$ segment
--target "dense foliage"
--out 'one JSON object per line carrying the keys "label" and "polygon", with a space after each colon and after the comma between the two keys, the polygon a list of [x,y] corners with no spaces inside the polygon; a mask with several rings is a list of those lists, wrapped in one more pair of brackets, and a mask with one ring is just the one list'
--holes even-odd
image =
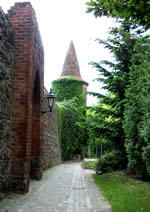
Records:
{"label": "dense foliage", "polygon": [[148,0],[122,0],[118,1],[114,0],[91,0],[87,3],[88,7],[88,12],[94,12],[94,14],[97,18],[98,15],[99,17],[104,16],[119,18],[126,20],[124,21],[131,20],[132,22],[133,23],[138,23],[141,25],[145,26],[147,29],[150,28],[150,18],[149,20],[150,14],[150,1]]}
{"label": "dense foliage", "polygon": [[[109,49],[113,56],[115,62],[112,62],[104,60],[99,63],[90,63],[98,70],[100,77],[96,79],[104,84],[103,88],[107,91],[106,95],[99,94],[95,94],[100,98],[100,103],[94,108],[97,119],[96,118],[97,124],[97,129],[95,129],[99,135],[97,135],[106,139],[104,140],[109,140],[111,145],[111,149],[116,151],[119,154],[122,167],[125,167],[127,162],[126,157],[126,153],[124,145],[125,139],[123,127],[124,109],[124,105],[126,97],[125,94],[126,89],[129,84],[129,75],[132,55],[134,54],[134,46],[138,37],[135,33],[131,33],[133,26],[128,23],[124,23],[118,28],[113,28],[110,32],[110,37],[106,41],[98,40],[102,45]],[[108,69],[105,68],[108,67]]]}
{"label": "dense foliage", "polygon": [[85,107],[80,105],[79,101],[77,98],[73,98],[72,100],[65,101],[62,103],[58,104],[59,111],[61,115],[59,119],[59,132],[61,144],[62,155],[62,159],[64,160],[71,159],[73,154],[80,154],[83,152],[84,146],[86,142],[85,135],[86,137],[86,132],[80,128],[77,124],[77,122],[82,121],[85,111]]}
{"label": "dense foliage", "polygon": [[[125,168],[128,163],[128,170],[141,178],[150,178],[150,158],[149,160],[150,151],[150,99],[150,40],[148,36],[142,36],[136,28],[128,23],[122,23],[121,27],[112,29],[110,33],[113,37],[103,41],[99,40],[100,43],[105,45],[113,54],[115,62],[103,61],[99,63],[91,63],[100,72],[100,76],[97,80],[104,83],[103,88],[107,90],[106,95],[92,93],[98,96],[100,100],[99,104],[91,109],[90,117],[88,115],[85,123],[89,132],[91,131],[96,138],[106,142],[109,144],[107,149],[110,153],[100,159],[97,165],[97,171],[105,172],[109,170],[115,170],[119,168]],[[89,118],[93,119],[92,124],[87,122]],[[109,70],[105,69],[109,65]]]}
{"label": "dense foliage", "polygon": [[73,98],[74,97],[82,98],[83,102],[84,101],[82,95],[81,97],[82,91],[83,81],[80,80],[73,77],[64,77],[53,81],[52,84],[53,91],[55,94],[57,98],[57,101],[60,102],[64,100],[69,100]]}
{"label": "dense foliage", "polygon": [[112,151],[108,153],[107,154],[100,158],[96,164],[96,172],[97,174],[101,174],[114,171],[117,170],[122,169],[122,164],[120,158],[120,154],[119,156],[118,152],[114,151]]}
{"label": "dense foliage", "polygon": [[[100,133],[106,141],[110,141],[111,147],[114,152],[118,151],[116,155],[118,159],[118,152],[120,155],[120,159],[118,165],[122,159],[122,164],[126,164],[128,158],[128,170],[139,177],[142,178],[150,179],[150,61],[150,40],[148,36],[142,36],[142,31],[147,30],[150,26],[150,1],[140,0],[142,1],[134,0],[123,0],[119,1],[113,0],[112,1],[106,0],[91,0],[87,3],[88,7],[88,12],[93,12],[96,17],[100,16],[114,17],[120,20],[122,19],[122,23],[121,27],[112,29],[110,33],[113,37],[103,41],[99,40],[100,43],[110,50],[114,57],[115,63],[107,61],[102,61],[99,63],[92,63],[95,68],[99,71],[102,77],[97,79],[105,84],[103,88],[107,90],[107,95],[95,94],[100,98],[100,102],[98,106],[94,108],[96,116],[95,119],[97,128],[92,128]],[[113,165],[112,161],[117,161],[114,154],[110,154],[106,155],[106,159],[104,158],[100,159],[98,165],[99,169],[106,171],[109,165],[113,171]],[[105,68],[109,65],[109,71]],[[143,26],[139,29],[138,25]]]}
{"label": "dense foliage", "polygon": [[91,157],[99,157],[103,155],[104,153],[104,151],[110,151],[112,146],[112,142],[108,138],[105,133],[105,136],[104,134],[104,130],[106,134],[106,132],[104,128],[104,119],[107,123],[107,119],[106,121],[103,113],[96,112],[98,111],[96,110],[100,108],[99,107],[100,104],[102,107],[101,102],[98,106],[94,106],[92,107],[87,109],[86,118],[81,122],[77,124],[88,133],[87,134],[88,143],[86,147],[86,156]]}
{"label": "dense foliage", "polygon": [[130,69],[131,70],[130,75],[130,84],[127,90],[126,95],[127,99],[126,101],[124,117],[125,119],[124,123],[124,127],[126,138],[126,149],[128,157],[128,167],[131,172],[136,174],[140,177],[145,177],[143,178],[150,177],[150,38],[141,38],[135,46],[135,53],[132,57],[132,65]]}
{"label": "dense foliage", "polygon": [[82,121],[85,117],[85,100],[82,92],[82,88],[83,82],[72,77],[66,77],[53,81],[53,90],[59,102],[57,102],[58,113],[59,135],[63,160],[67,160],[72,158],[73,154],[81,154],[83,151],[84,146],[86,142],[86,131],[80,128],[77,124],[78,122]]}

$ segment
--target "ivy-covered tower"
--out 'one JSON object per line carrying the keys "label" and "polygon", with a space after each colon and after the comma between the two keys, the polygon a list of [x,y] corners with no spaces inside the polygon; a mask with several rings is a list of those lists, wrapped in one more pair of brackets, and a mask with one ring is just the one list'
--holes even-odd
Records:
{"label": "ivy-covered tower", "polygon": [[[83,92],[86,92],[87,91],[88,83],[82,79],[80,72],[80,69],[76,53],[73,41],[71,41],[70,44],[69,48],[67,52],[63,67],[60,77],[65,77],[69,76],[71,77],[75,77],[75,78],[80,80],[83,81]],[[85,101],[87,98],[86,93],[85,95]]]}
{"label": "ivy-covered tower", "polygon": [[[85,105],[86,103],[86,98],[87,100],[86,94],[85,92],[87,91],[88,83],[83,80],[80,73],[80,69],[73,41],[71,41],[70,44],[69,48],[67,52],[62,70],[61,74],[59,79],[55,80],[52,84],[54,92],[58,98],[56,99],[59,101],[63,101],[64,99],[68,100],[76,96],[76,98],[79,94],[81,95],[84,91],[85,95]],[[81,91],[79,91],[79,86],[81,89]],[[69,94],[70,92],[70,96]]]}
{"label": "ivy-covered tower", "polygon": [[88,83],[83,80],[80,73],[80,70],[75,50],[73,42],[71,41],[64,63],[62,71],[59,79],[53,81],[52,84],[53,91],[56,96],[58,113],[59,136],[61,146],[62,158],[63,160],[74,159],[78,159],[83,157],[83,151],[87,141],[87,137],[86,130],[81,128],[77,123],[81,122],[85,119],[86,109],[85,104],[86,106],[86,94],[84,93],[87,89]]}

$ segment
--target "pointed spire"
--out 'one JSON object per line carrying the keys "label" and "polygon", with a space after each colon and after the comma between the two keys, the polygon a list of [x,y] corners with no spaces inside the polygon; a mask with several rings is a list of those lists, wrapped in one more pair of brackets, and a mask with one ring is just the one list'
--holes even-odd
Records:
{"label": "pointed spire", "polygon": [[77,57],[76,54],[74,46],[73,41],[71,41],[67,54],[65,60],[62,71],[61,76],[61,77],[68,76],[73,76],[79,78],[81,78],[80,70]]}

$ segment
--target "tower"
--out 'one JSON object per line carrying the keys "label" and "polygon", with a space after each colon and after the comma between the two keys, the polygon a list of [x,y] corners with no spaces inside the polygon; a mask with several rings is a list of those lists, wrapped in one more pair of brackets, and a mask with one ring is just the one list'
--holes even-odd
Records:
{"label": "tower", "polygon": [[[82,79],[80,71],[80,69],[76,53],[73,41],[71,41],[70,44],[69,48],[66,55],[62,71],[60,77],[65,77],[69,76],[71,77],[75,77],[75,78],[83,81],[83,92],[86,92],[87,91],[88,83]],[[87,96],[85,93],[85,103],[87,99]]]}

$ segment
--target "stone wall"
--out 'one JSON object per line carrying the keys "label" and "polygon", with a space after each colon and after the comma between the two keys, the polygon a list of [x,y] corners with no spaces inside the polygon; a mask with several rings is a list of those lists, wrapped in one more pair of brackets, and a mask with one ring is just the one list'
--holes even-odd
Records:
{"label": "stone wall", "polygon": [[[53,165],[61,162],[61,153],[59,141],[58,127],[57,110],[56,106],[54,103],[53,111],[48,113],[44,113],[43,115],[44,123],[44,130],[43,149],[43,158],[42,163],[43,169],[45,169],[52,166]],[[43,110],[48,110],[47,104],[47,100],[46,96],[47,92],[45,88],[45,92],[44,105]]]}
{"label": "stone wall", "polygon": [[4,13],[0,7],[0,198],[8,191],[25,194],[29,189],[30,178],[40,180],[42,177],[42,171],[56,163],[61,162],[61,156],[58,136],[57,113],[56,106],[52,113],[42,114],[43,107],[47,107],[47,101],[44,97],[44,55],[42,43],[34,10],[29,2],[24,3],[17,3],[12,7],[7,16]]}
{"label": "stone wall", "polygon": [[12,115],[13,111],[12,104],[13,98],[12,100],[13,95],[12,91],[14,80],[14,44],[13,40],[14,35],[10,24],[6,16],[0,7],[0,196],[9,190],[10,178],[11,158],[12,150],[13,138],[12,125],[11,127],[12,119]]}

